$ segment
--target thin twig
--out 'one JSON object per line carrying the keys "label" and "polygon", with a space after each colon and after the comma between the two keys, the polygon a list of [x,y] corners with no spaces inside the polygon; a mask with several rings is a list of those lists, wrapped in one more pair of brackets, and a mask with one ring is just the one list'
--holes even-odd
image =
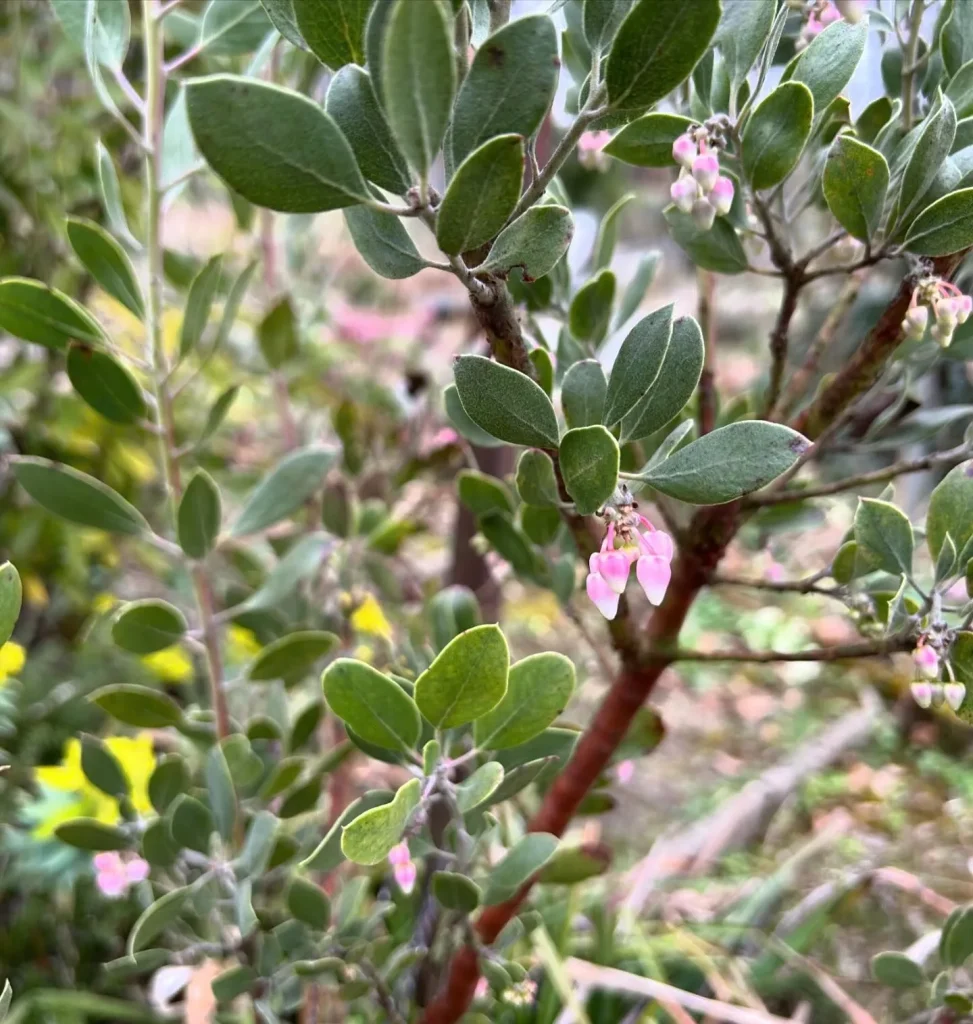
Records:
{"label": "thin twig", "polygon": [[120,67],[114,67],[112,70],[113,76],[119,87],[134,108],[140,115],[144,113],[144,101]]}
{"label": "thin twig", "polygon": [[818,573],[803,580],[775,581],[756,578],[738,577],[728,574],[714,573],[710,580],[711,584],[734,586],[778,592],[789,592],[801,594],[815,594],[835,597],[841,599],[842,592],[837,588],[820,586],[818,582],[826,574],[827,570],[823,573]]}
{"label": "thin twig", "polygon": [[687,649],[661,649],[647,653],[647,658],[665,661],[774,663],[779,662],[829,662],[878,656],[913,649],[916,638],[910,633],[881,639],[792,652],[772,650],[748,651],[733,651],[729,650],[703,651]]}

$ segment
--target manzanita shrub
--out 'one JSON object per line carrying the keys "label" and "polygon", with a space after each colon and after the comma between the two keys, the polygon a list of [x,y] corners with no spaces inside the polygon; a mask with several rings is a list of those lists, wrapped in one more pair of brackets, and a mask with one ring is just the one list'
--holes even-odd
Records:
{"label": "manzanita shrub", "polygon": [[[56,353],[79,397],[102,418],[157,441],[165,493],[139,509],[100,478],[36,455],[11,457],[9,470],[26,497],[65,521],[152,548],[166,567],[139,598],[121,603],[110,625],[115,644],[142,657],[181,645],[205,667],[205,700],[118,680],[90,697],[119,728],[160,736],[146,778],[124,762],[118,742],[85,735],[55,771],[76,774],[100,796],[54,829],[59,841],[91,854],[98,887],[109,897],[135,890],[143,908],[111,973],[134,978],[211,957],[224,965],[211,987],[227,1019],[278,1021],[335,989],[357,1021],[527,1020],[536,987],[518,942],[538,924],[533,887],[579,881],[605,867],[598,854],[559,839],[620,748],[664,668],[680,659],[776,661],[779,651],[694,652],[678,646],[682,621],[738,531],[772,513],[798,514],[831,495],[864,490],[848,537],[812,578],[773,586],[844,599],[863,633],[859,643],[789,655],[818,661],[915,651],[915,699],[973,720],[973,607],[954,595],[973,580],[973,465],[964,442],[850,477],[835,474],[829,456],[895,438],[923,380],[973,338],[961,269],[973,235],[973,3],[902,0],[865,10],[818,0],[535,0],[512,8],[508,0],[144,0],[51,0],[55,13],[79,47],[104,109],[143,156],[141,220],[128,223],[114,155],[95,138],[105,224],[72,217],[65,233],[76,260],[145,327],[139,351],[125,349],[85,305],[38,280],[0,280],[0,328]],[[418,637],[383,660],[358,658],[322,609],[319,577],[344,548],[394,554],[409,526],[347,498],[368,462],[339,416],[334,435],[302,447],[299,437],[242,502],[228,501],[206,466],[208,448],[236,394],[229,387],[198,425],[194,384],[229,336],[257,269],[228,252],[205,263],[183,291],[167,275],[163,220],[176,194],[207,168],[230,189],[234,202],[298,216],[340,209],[357,250],[377,276],[400,280],[432,267],[462,283],[480,331],[473,351],[458,352],[441,403],[444,419],[474,446],[518,449],[512,485],[470,468],[456,482],[484,543],[518,576],[569,603],[581,587],[607,621],[618,671],[586,731],[557,725],[575,690],[575,666],[557,651],[511,660],[506,638],[461,586],[434,595]],[[782,290],[761,385],[744,399],[720,404],[713,381],[718,356],[707,320],[642,306],[658,254],[648,251],[623,289],[611,263],[628,196],[605,214],[581,280],[567,269],[575,217],[560,173],[575,152],[587,167],[617,162],[672,172],[665,223],[709,294],[722,275],[775,277]],[[350,755],[395,765],[402,783],[323,810],[322,784]],[[259,328],[260,351],[279,384],[300,336],[298,307],[282,289]],[[227,628],[272,609],[278,632],[232,679],[224,660]],[[845,93],[871,36],[881,44],[885,95],[854,111]],[[946,468],[920,528],[894,502],[897,476]],[[830,315],[799,352],[792,324],[811,287],[832,290]],[[239,590],[248,546],[275,529],[277,562],[259,585]],[[0,568],[0,639],[9,639],[21,604],[20,579],[9,563]],[[943,930],[943,965],[958,969],[970,951],[965,910]],[[908,956],[882,954],[875,975],[897,986],[920,984],[924,974]],[[571,124],[553,147],[537,137],[566,78]],[[962,973],[931,986],[947,1014],[970,1010]],[[864,283],[885,293],[864,327],[847,325]],[[838,369],[822,372],[835,340],[854,328],[856,342]],[[561,324],[555,342],[536,326],[539,315]],[[170,347],[163,323],[173,310],[181,326]]]}

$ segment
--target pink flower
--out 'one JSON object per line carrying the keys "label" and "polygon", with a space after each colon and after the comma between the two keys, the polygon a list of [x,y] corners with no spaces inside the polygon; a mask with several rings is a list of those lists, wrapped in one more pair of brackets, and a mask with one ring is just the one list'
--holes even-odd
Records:
{"label": "pink flower", "polygon": [[599,130],[599,131],[586,132],[582,134],[578,141],[578,151],[585,152],[600,151],[612,138],[610,131]]}
{"label": "pink flower", "polygon": [[118,852],[99,852],[93,859],[96,875],[96,883],[100,891],[109,898],[118,898],[125,895],[131,886],[145,880],[149,873],[149,865],[143,858],[134,857],[124,861]]}
{"label": "pink flower", "polygon": [[932,705],[933,693],[932,684],[926,681],[916,681],[911,684],[911,693],[918,706],[924,709],[928,709]]}
{"label": "pink flower", "polygon": [[953,711],[958,711],[963,703],[966,693],[966,688],[964,684],[955,681],[944,684],[943,689],[943,693],[946,703],[951,707]]}
{"label": "pink flower", "polygon": [[682,212],[687,213],[691,212],[694,202],[698,195],[698,185],[692,177],[687,175],[679,178],[670,188],[670,195],[673,202]]}
{"label": "pink flower", "polygon": [[616,777],[622,785],[628,785],[634,777],[635,771],[634,763],[630,758],[619,763],[615,768]]}
{"label": "pink flower", "polygon": [[339,303],[334,306],[331,311],[332,324],[336,334],[348,341],[364,344],[396,337],[416,338],[428,326],[434,315],[433,310],[426,308],[400,314],[389,314]]}
{"label": "pink flower", "polygon": [[717,178],[709,194],[709,200],[715,208],[718,215],[724,216],[729,213],[732,206],[735,191],[732,179],[722,175]]}
{"label": "pink flower", "polygon": [[[609,524],[600,551],[590,556],[586,590],[589,598],[607,619],[613,619],[617,613],[620,595],[625,591],[632,563],[636,562],[636,577],[650,602],[655,605],[661,603],[671,578],[670,563],[674,553],[674,544],[668,534],[655,530],[650,521],[633,510],[615,521]],[[616,538],[621,541],[621,547],[616,547]]]}
{"label": "pink flower", "polygon": [[913,340],[919,340],[924,336],[928,322],[928,307],[916,305],[909,308],[905,318],[906,333],[909,338]]}
{"label": "pink flower", "polygon": [[695,158],[692,163],[692,174],[704,192],[710,192],[714,186],[719,176],[719,161],[713,153],[702,153]]}
{"label": "pink flower", "polygon": [[672,155],[675,162],[688,169],[692,166],[694,159],[698,156],[698,151],[695,143],[692,138],[687,132],[676,138],[673,144],[672,151]]}
{"label": "pink flower", "polygon": [[474,998],[479,1000],[487,998],[489,991],[489,984],[486,978],[481,976],[477,982],[474,992]]}
{"label": "pink flower", "polygon": [[393,867],[393,875],[397,884],[404,894],[409,894],[413,890],[417,875],[417,868],[412,860],[407,842],[402,842],[394,847],[389,851],[388,858]]}
{"label": "pink flower", "polygon": [[935,681],[939,677],[940,666],[938,653],[934,648],[926,644],[920,644],[912,654],[918,677],[930,681]]}
{"label": "pink flower", "polygon": [[700,197],[693,203],[691,211],[692,217],[696,227],[703,231],[707,231],[711,229],[715,221],[716,213],[715,207],[705,197]]}
{"label": "pink flower", "polygon": [[407,842],[402,842],[393,847],[389,852],[388,857],[389,862],[394,865],[399,865],[407,863],[412,859]]}
{"label": "pink flower", "polygon": [[962,324],[965,323],[973,311],[973,297],[966,295],[962,295],[956,300],[957,304],[956,312],[958,323]]}

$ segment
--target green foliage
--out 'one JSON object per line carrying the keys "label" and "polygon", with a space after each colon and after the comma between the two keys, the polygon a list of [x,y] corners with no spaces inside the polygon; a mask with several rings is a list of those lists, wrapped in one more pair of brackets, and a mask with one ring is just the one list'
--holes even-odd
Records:
{"label": "green foliage", "polygon": [[68,347],[67,373],[73,387],[88,405],[107,419],[115,423],[133,424],[146,414],[146,403],[143,393],[132,373],[120,362],[106,353],[82,344],[72,343]]}
{"label": "green foliage", "polygon": [[535,281],[552,271],[565,254],[573,236],[574,226],[570,211],[558,205],[545,205],[529,209],[505,228],[494,242],[486,259],[475,268],[478,272],[508,273],[516,267],[522,268],[524,282]]}
{"label": "green foliage", "polygon": [[829,151],[823,177],[823,191],[829,208],[841,225],[854,237],[865,242],[871,239],[877,229],[885,202],[889,179],[889,167],[882,154],[847,134],[837,136]]}
{"label": "green foliage", "polygon": [[123,606],[112,622],[112,638],[119,647],[137,654],[150,654],[168,647],[180,640],[187,628],[186,619],[179,610],[167,602],[155,599],[147,599],[129,603]]}
{"label": "green foliage", "polygon": [[616,440],[606,428],[600,425],[570,429],[561,440],[559,458],[566,489],[574,501],[580,515],[592,515],[609,500],[614,492],[617,484],[620,453]]}
{"label": "green foliage", "polygon": [[418,742],[421,730],[419,711],[410,696],[386,676],[363,662],[342,658],[332,663],[324,672],[322,679],[325,698],[331,710],[357,734],[367,741],[391,750],[408,750],[414,748]]}
{"label": "green foliage", "polygon": [[779,184],[789,175],[796,165],[810,136],[814,114],[814,100],[808,87],[802,83],[791,81],[781,85],[767,96],[756,108],[747,121],[742,143],[743,167],[753,187],[758,190],[768,189]]}
{"label": "green foliage", "polygon": [[348,859],[356,863],[367,865],[380,863],[400,840],[404,829],[420,800],[421,782],[417,779],[412,779],[400,788],[391,802],[364,811],[344,827],[341,837],[341,850]]}

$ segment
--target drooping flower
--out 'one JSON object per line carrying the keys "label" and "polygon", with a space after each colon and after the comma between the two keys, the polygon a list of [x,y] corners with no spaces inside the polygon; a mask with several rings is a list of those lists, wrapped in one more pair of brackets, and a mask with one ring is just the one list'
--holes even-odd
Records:
{"label": "drooping flower", "polygon": [[604,171],[608,165],[607,157],[602,153],[603,148],[612,139],[611,132],[603,130],[584,132],[578,140],[577,149],[578,159],[582,166],[589,170]]}
{"label": "drooping flower", "polygon": [[715,221],[716,215],[716,210],[712,203],[705,197],[700,197],[695,200],[692,207],[691,213],[695,226],[703,231],[709,231],[712,227]]}
{"label": "drooping flower", "polygon": [[96,883],[100,891],[109,898],[117,898],[126,895],[131,886],[145,880],[149,873],[149,863],[137,855],[124,861],[118,852],[100,852],[94,856],[93,861],[96,873]]}
{"label": "drooping flower", "polygon": [[937,652],[931,645],[921,643],[913,652],[913,660],[919,678],[931,681],[938,679],[940,671],[940,660]]}
{"label": "drooping flower", "polygon": [[692,137],[689,133],[685,133],[676,138],[673,144],[672,151],[673,159],[684,168],[690,169],[698,153],[696,144]]}
{"label": "drooping flower", "polygon": [[699,185],[689,174],[681,177],[670,186],[670,196],[674,204],[683,212],[688,213],[692,211],[693,205],[699,193]]}
{"label": "drooping flower", "polygon": [[590,556],[586,590],[589,598],[607,619],[613,619],[617,613],[620,595],[624,592],[633,562],[636,567],[636,578],[651,603],[657,605],[663,600],[671,575],[670,565],[674,551],[672,539],[666,533],[656,530],[649,520],[629,507],[625,507],[609,525],[600,550]]}
{"label": "drooping flower", "polygon": [[964,684],[954,680],[943,685],[943,693],[945,701],[954,712],[959,710],[965,700],[966,692],[966,688]]}
{"label": "drooping flower", "polygon": [[404,894],[408,895],[413,890],[417,875],[417,868],[411,857],[407,842],[402,842],[393,847],[388,854],[388,859],[393,868],[393,876],[397,884]]}
{"label": "drooping flower", "polygon": [[724,216],[729,213],[733,202],[735,191],[733,181],[728,177],[721,175],[717,179],[709,195],[709,200],[713,205],[718,215]]}
{"label": "drooping flower", "polygon": [[956,326],[966,322],[973,311],[973,298],[962,293],[955,285],[934,275],[929,275],[921,280],[914,289],[903,323],[904,336],[907,340],[918,341],[923,339],[931,311],[934,322],[930,329],[930,336],[944,348],[950,346]]}
{"label": "drooping flower", "polygon": [[623,785],[628,785],[634,777],[635,771],[635,767],[634,763],[631,759],[627,759],[620,762],[615,769],[616,779]]}
{"label": "drooping flower", "polygon": [[695,179],[704,193],[709,193],[713,188],[719,176],[719,162],[715,154],[711,152],[702,152],[692,161],[692,175]]}

